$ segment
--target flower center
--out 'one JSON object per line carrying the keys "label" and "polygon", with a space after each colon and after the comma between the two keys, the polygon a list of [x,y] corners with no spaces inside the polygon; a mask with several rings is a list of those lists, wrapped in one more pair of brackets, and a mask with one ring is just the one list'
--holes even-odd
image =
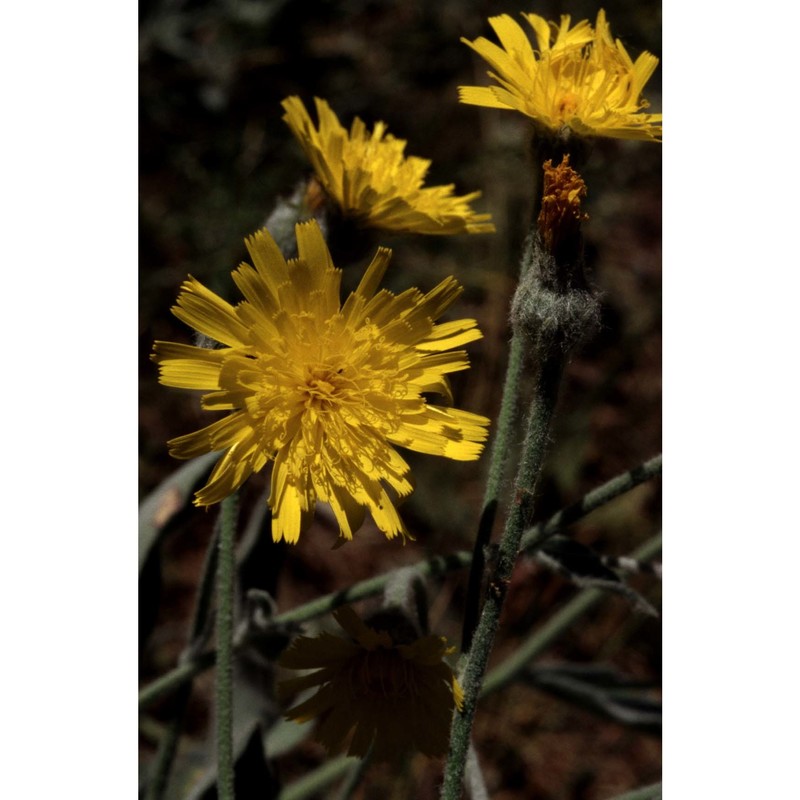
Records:
{"label": "flower center", "polygon": [[403,658],[397,650],[380,648],[375,650],[362,652],[353,666],[352,678],[357,695],[394,699],[408,696],[416,692],[415,670],[413,664]]}
{"label": "flower center", "polygon": [[342,398],[343,388],[343,380],[342,375],[343,369],[333,370],[327,367],[307,367],[304,383],[298,388],[304,399],[304,404],[307,409],[313,409],[319,411],[326,411],[336,406]]}
{"label": "flower center", "polygon": [[567,92],[561,96],[556,106],[558,114],[564,120],[574,116],[577,110],[579,102],[579,96],[573,92]]}

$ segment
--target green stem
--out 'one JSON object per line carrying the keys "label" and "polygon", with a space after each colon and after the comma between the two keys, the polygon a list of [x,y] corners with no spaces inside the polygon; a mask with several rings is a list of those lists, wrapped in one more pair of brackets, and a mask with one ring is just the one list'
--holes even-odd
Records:
{"label": "green stem", "polygon": [[191,682],[181,686],[176,696],[173,717],[160,741],[155,763],[148,781],[145,800],[160,800],[164,797],[168,783],[171,769],[182,730],[189,698],[191,694]]}
{"label": "green stem", "polygon": [[373,746],[371,745],[367,752],[354,766],[347,778],[339,793],[337,800],[350,800],[362,782],[372,762]]}
{"label": "green stem", "polygon": [[511,341],[500,411],[497,419],[495,436],[492,444],[484,499],[472,556],[466,596],[461,646],[462,653],[469,650],[480,610],[481,589],[485,563],[485,549],[489,542],[497,513],[499,493],[511,447],[511,432],[515,429],[521,376],[524,359],[524,349],[521,337],[515,335]]}
{"label": "green stem", "polygon": [[[551,644],[571,627],[576,621],[609,594],[599,589],[584,589],[569,602],[542,627],[535,632],[515,650],[513,654],[486,676],[481,692],[482,697],[504,688],[526,669],[530,663],[548,648]],[[662,534],[658,533],[632,553],[632,557],[639,559],[650,559],[660,551],[662,543]]]}
{"label": "green stem", "polygon": [[531,515],[533,493],[543,463],[551,420],[555,406],[565,358],[562,352],[556,349],[544,357],[540,366],[527,426],[527,431],[515,485],[515,496],[499,546],[497,560],[490,580],[489,589],[466,663],[463,682],[464,696],[463,710],[454,714],[451,732],[450,750],[445,768],[441,797],[445,800],[459,800],[472,725],[482,681],[493,643],[511,574],[518,555],[523,531]]}
{"label": "green stem", "polygon": [[545,522],[532,527],[524,532],[521,544],[522,551],[531,551],[537,549],[544,541],[608,502],[649,480],[660,475],[662,470],[662,455],[659,454],[636,468],[615,477],[585,495],[577,502],[557,512]]}
{"label": "green stem", "polygon": [[[192,686],[190,678],[180,689],[174,701],[173,718],[161,740],[146,795],[146,800],[161,800],[166,790],[172,765],[181,733]],[[217,551],[220,523],[219,517],[206,552],[188,638],[188,644],[183,656],[189,658],[196,647],[200,646],[208,620],[217,562]]]}
{"label": "green stem", "polygon": [[218,771],[217,786],[219,800],[234,800],[233,715],[233,656],[235,557],[235,540],[237,509],[237,498],[235,494],[223,500],[221,514],[222,519],[219,541],[218,572],[217,635],[216,704],[217,726],[217,749]]}
{"label": "green stem", "polygon": [[139,706],[140,710],[147,708],[161,698],[170,694],[185,683],[192,680],[195,676],[212,667],[216,662],[216,652],[212,650],[203,653],[194,660],[179,665],[143,688],[139,694]]}
{"label": "green stem", "polygon": [[353,758],[341,756],[332,760],[324,762],[321,766],[302,778],[298,779],[281,790],[276,800],[299,800],[316,795],[323,789],[332,783],[348,771],[353,763]]}
{"label": "green stem", "polygon": [[657,783],[648,786],[639,788],[615,797],[611,800],[659,800],[662,796],[662,783]]}
{"label": "green stem", "polygon": [[[661,456],[659,455],[639,467],[617,476],[587,494],[578,502],[556,513],[546,521],[524,531],[521,548],[527,551],[622,494],[661,473]],[[274,620],[276,625],[292,622],[299,623],[321,616],[343,605],[380,594],[397,570],[392,570],[386,573],[354,584],[347,588],[321,597],[276,616]],[[139,706],[143,709],[175,690],[198,674],[213,666],[217,660],[214,650],[201,653],[195,660],[180,665],[143,688],[139,695]],[[472,555],[464,550],[447,556],[439,556],[421,563],[416,568],[420,577],[434,577],[468,566]]]}

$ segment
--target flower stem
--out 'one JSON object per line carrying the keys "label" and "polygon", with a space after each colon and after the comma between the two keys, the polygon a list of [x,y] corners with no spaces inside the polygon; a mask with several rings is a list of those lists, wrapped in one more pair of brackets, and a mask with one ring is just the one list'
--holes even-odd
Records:
{"label": "flower stem", "polygon": [[472,556],[466,596],[461,645],[462,653],[469,650],[480,610],[481,589],[485,565],[485,549],[490,540],[498,506],[498,497],[511,444],[510,435],[516,421],[521,373],[524,360],[524,349],[521,337],[515,335],[511,341],[501,404],[491,451],[484,499]]}
{"label": "flower stem", "polygon": [[611,800],[660,800],[662,797],[662,783],[658,783],[636,789],[617,796]]}
{"label": "flower stem", "polygon": [[521,545],[523,551],[535,550],[546,540],[591,512],[637,486],[661,474],[662,468],[662,455],[659,454],[633,469],[618,475],[584,495],[579,501],[558,511],[546,521],[526,530],[523,535]]}
{"label": "flower stem", "polygon": [[528,421],[526,435],[515,484],[515,496],[499,546],[497,560],[490,580],[489,589],[466,663],[463,682],[464,696],[463,710],[454,714],[451,732],[450,750],[445,768],[441,797],[445,800],[459,800],[472,725],[482,681],[493,643],[511,574],[518,555],[523,532],[532,512],[532,497],[544,458],[551,420],[555,406],[565,359],[563,351],[555,349],[548,352],[541,361]]}
{"label": "flower stem", "polygon": [[317,795],[323,789],[339,778],[351,768],[354,762],[353,758],[344,756],[339,757],[326,761],[319,767],[303,777],[289,784],[280,791],[277,800],[300,800]]}
{"label": "flower stem", "polygon": [[[643,464],[617,476],[588,493],[579,501],[557,512],[546,521],[526,529],[520,546],[527,551],[619,496],[661,473],[661,455]],[[343,605],[380,594],[396,571],[391,571],[359,582],[278,615],[274,619],[275,624],[299,623],[321,616]],[[146,708],[215,664],[216,654],[213,650],[199,655],[192,661],[180,665],[143,688],[139,695],[139,708]],[[471,555],[465,550],[446,556],[438,556],[420,563],[415,568],[421,577],[435,577],[470,565]]]}
{"label": "flower stem", "polygon": [[235,494],[225,498],[222,504],[218,564],[217,642],[216,695],[218,775],[217,782],[219,800],[234,800],[233,717],[233,645],[234,623],[235,539],[237,512],[237,498]]}
{"label": "flower stem", "polygon": [[373,749],[374,745],[370,745],[370,747],[365,755],[354,766],[348,776],[337,797],[337,800],[351,800],[357,790],[361,784],[372,762]]}

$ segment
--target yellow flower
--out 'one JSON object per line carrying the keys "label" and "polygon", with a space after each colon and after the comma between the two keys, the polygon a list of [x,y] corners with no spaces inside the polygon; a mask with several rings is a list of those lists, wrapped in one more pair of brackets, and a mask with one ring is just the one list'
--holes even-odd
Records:
{"label": "yellow flower", "polygon": [[482,37],[472,42],[466,39],[461,40],[484,58],[495,71],[487,73],[500,85],[487,87],[459,86],[460,102],[496,108],[516,110],[556,131],[566,126],[582,136],[603,136],[628,139],[660,140],[662,115],[640,113],[649,105],[640,94],[658,64],[658,58],[645,51],[633,62],[621,42],[612,38],[604,11],[599,10],[594,30],[586,19],[570,29],[570,16],[562,16],[560,26],[534,14],[522,14],[536,35],[538,50],[534,50],[524,29],[508,15],[493,16],[489,21],[501,42],[502,48]]}
{"label": "yellow flower", "polygon": [[299,258],[287,262],[269,233],[263,229],[245,240],[255,268],[244,262],[232,275],[245,300],[233,307],[190,276],[183,286],[173,313],[184,322],[222,345],[216,349],[156,341],[153,358],[160,366],[160,382],[168,386],[206,391],[201,403],[205,410],[230,412],[202,430],[169,441],[171,455],[185,460],[211,451],[226,451],[193,502],[201,507],[216,503],[232,493],[252,474],[273,461],[270,499],[273,539],[295,542],[311,522],[316,499],[330,504],[344,538],[351,539],[369,509],[378,527],[390,538],[407,533],[383,484],[402,497],[412,492],[408,465],[391,445],[459,460],[476,460],[487,436],[488,419],[465,411],[430,404],[422,394],[437,393],[452,401],[447,374],[469,368],[465,351],[451,349],[482,337],[473,319],[434,323],[462,292],[455,278],[447,278],[425,295],[413,288],[396,296],[386,290],[375,292],[391,258],[391,250],[379,248],[354,293],[340,306],[340,270],[336,269],[316,221],[296,225]]}
{"label": "yellow flower", "polygon": [[452,670],[442,657],[454,651],[443,637],[429,636],[419,638],[414,634],[383,630],[365,624],[350,607],[333,612],[337,622],[350,635],[349,639],[326,633],[313,637],[298,636],[278,661],[282,666],[292,669],[317,671],[282,682],[279,686],[280,697],[291,697],[303,690],[318,686],[316,694],[285,712],[288,718],[302,722],[318,717],[317,737],[331,753],[347,750],[348,754],[363,757],[372,743],[374,756],[380,760],[395,760],[409,750],[416,750],[430,756],[439,756],[447,750],[452,710],[463,706],[463,693]]}
{"label": "yellow flower", "polygon": [[431,162],[414,156],[404,156],[405,141],[386,133],[386,124],[378,122],[370,134],[360,118],[354,118],[349,135],[325,100],[315,98],[319,129],[315,127],[302,101],[295,96],[283,100],[284,119],[301,145],[326,193],[341,209],[344,215],[355,219],[368,226],[390,231],[432,234],[483,233],[495,231],[490,214],[476,214],[468,205],[481,194],[476,192],[463,196],[453,196],[454,185],[423,187],[424,179]]}

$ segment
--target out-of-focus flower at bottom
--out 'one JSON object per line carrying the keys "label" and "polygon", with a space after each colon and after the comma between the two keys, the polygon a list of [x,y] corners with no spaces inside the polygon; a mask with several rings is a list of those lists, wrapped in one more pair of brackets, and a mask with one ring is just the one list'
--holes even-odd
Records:
{"label": "out-of-focus flower at bottom", "polygon": [[378,616],[368,625],[348,606],[334,612],[334,617],[347,634],[347,638],[328,633],[297,637],[278,662],[281,666],[291,669],[316,671],[279,683],[279,697],[289,698],[306,689],[319,687],[316,693],[288,710],[285,715],[299,723],[318,718],[316,737],[330,752],[347,751],[348,755],[364,757],[372,744],[374,757],[379,760],[396,760],[409,751],[417,751],[429,756],[443,755],[447,751],[452,711],[463,704],[463,693],[451,668],[443,659],[454,650],[443,637],[433,636],[418,637],[408,626],[378,622]]}

